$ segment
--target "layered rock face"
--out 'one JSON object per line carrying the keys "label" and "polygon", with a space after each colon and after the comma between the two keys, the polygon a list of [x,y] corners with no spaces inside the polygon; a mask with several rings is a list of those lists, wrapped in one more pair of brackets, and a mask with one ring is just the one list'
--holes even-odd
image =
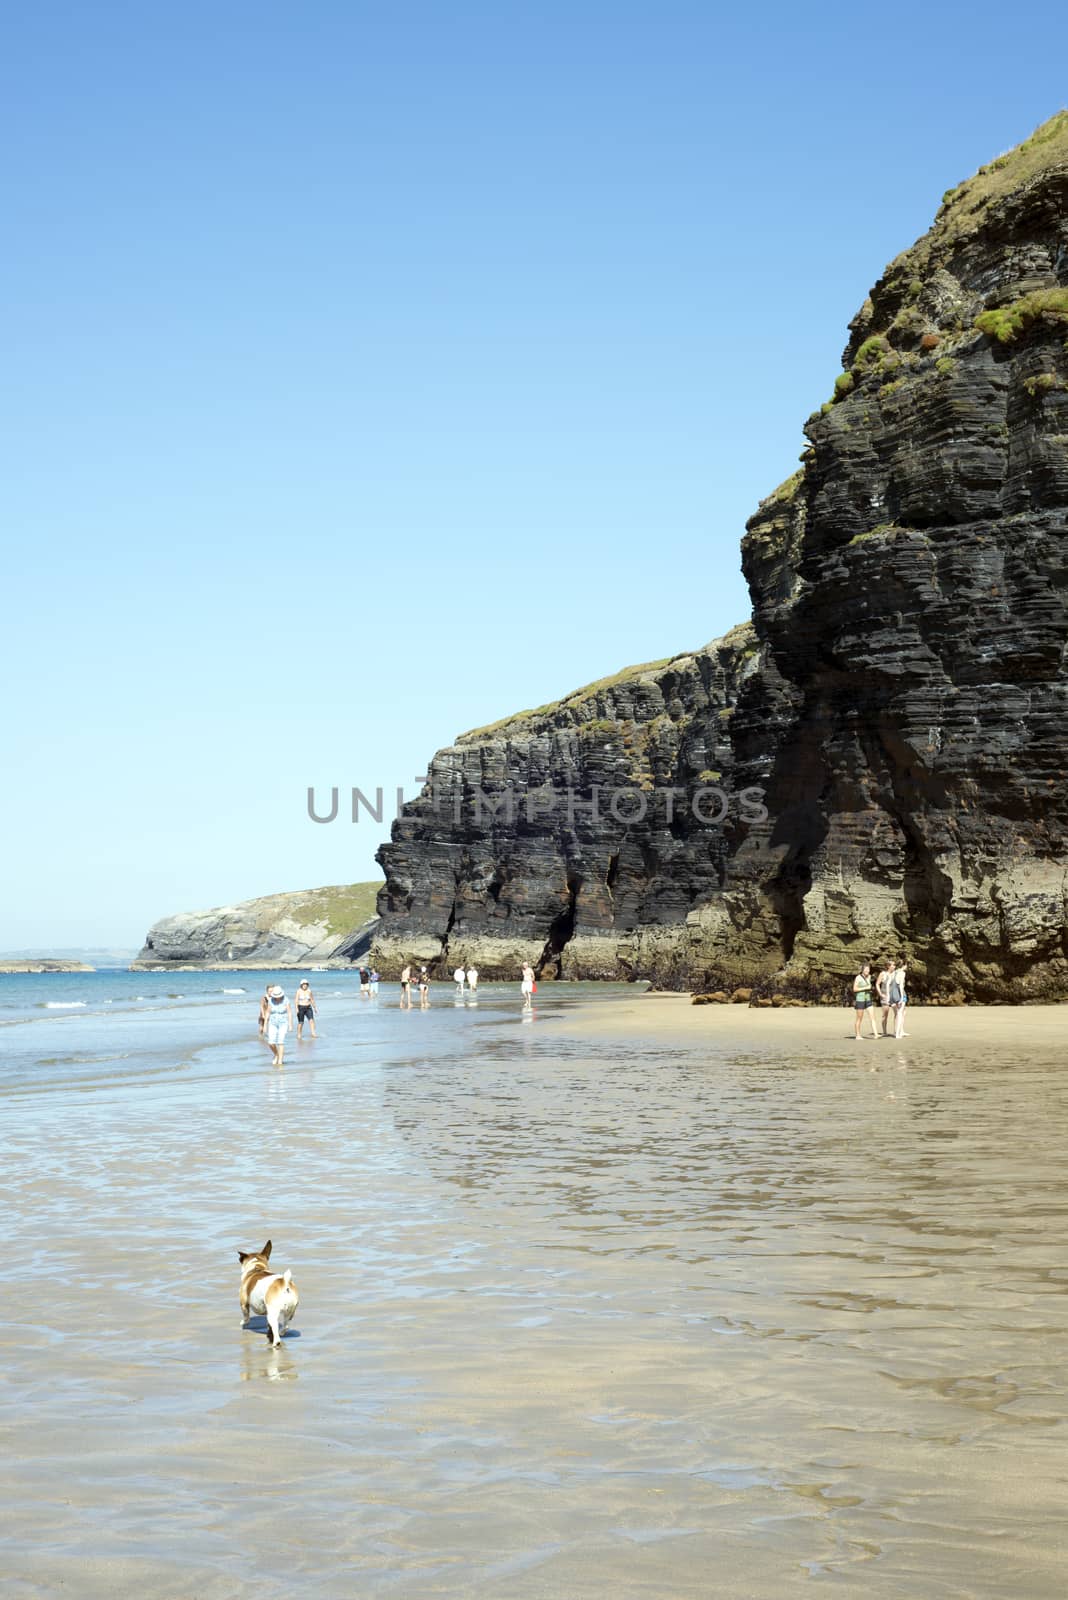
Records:
{"label": "layered rock face", "polygon": [[[754,624],[692,655],[632,673],[460,740],[433,760],[429,789],[405,811],[379,856],[388,880],[380,898],[382,959],[474,956],[484,971],[512,972],[522,956],[564,976],[635,976],[712,988],[742,982],[834,997],[861,960],[906,952],[918,995],[1003,1000],[1068,996],[1068,790],[1068,115],[1061,114],[1026,143],[947,195],[933,229],[889,267],[854,320],[834,398],[809,420],[803,466],[752,517],[741,547]],[[587,811],[475,818],[474,790],[498,794],[509,786],[585,796],[595,785],[645,788],[645,817],[591,821]],[[685,801],[668,817],[666,790],[723,789],[727,814],[711,826]]]}
{"label": "layered rock face", "polygon": [[[730,725],[745,680],[757,670],[759,649],[748,626],[692,654],[621,673],[542,709],[466,735],[434,757],[423,794],[407,806],[379,856],[387,871],[375,956],[385,972],[410,958],[430,962],[474,961],[484,976],[513,976],[527,959],[545,975],[614,977],[639,971],[660,930],[680,927],[691,908],[719,892],[725,872],[731,826],[740,815],[760,812],[760,796],[737,793]],[[674,936],[661,953],[668,965],[677,964]]]}
{"label": "layered rock face", "polygon": [[131,970],[146,970],[162,967],[284,967],[317,964],[345,967],[365,953],[378,923],[373,908],[377,884],[360,884],[281,893],[206,911],[172,915],[153,924]]}

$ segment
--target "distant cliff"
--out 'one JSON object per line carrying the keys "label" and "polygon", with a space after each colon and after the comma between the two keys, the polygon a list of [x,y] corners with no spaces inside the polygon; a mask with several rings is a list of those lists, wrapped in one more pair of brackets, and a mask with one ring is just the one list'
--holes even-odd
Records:
{"label": "distant cliff", "polygon": [[365,953],[376,925],[375,902],[377,882],[274,894],[231,906],[170,916],[153,925],[133,965],[134,969],[179,966],[289,967],[312,963],[345,966]]}
{"label": "distant cliff", "polygon": [[[947,193],[931,231],[889,265],[854,320],[832,397],[807,422],[802,468],[759,506],[741,543],[753,623],[694,653],[620,674],[553,704],[465,736],[435,756],[423,795],[407,806],[383,849],[378,961],[475,959],[487,975],[531,958],[546,976],[647,976],[678,985],[772,984],[785,992],[835,995],[859,961],[905,950],[917,993],[938,1000],[1068,997],[1068,673],[1068,113],[1060,113],[1021,146]],[[594,788],[644,793],[615,816],[589,806]],[[695,791],[720,791],[714,824],[694,814]],[[508,799],[531,789],[545,797],[540,813]]]}

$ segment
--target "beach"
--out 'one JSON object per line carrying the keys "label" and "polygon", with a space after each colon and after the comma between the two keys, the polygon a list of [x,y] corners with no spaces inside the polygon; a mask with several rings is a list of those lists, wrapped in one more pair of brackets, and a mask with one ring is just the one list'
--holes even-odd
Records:
{"label": "beach", "polygon": [[[429,1011],[399,1012],[394,985],[362,1003],[351,981],[323,974],[319,1041],[290,1046],[280,1072],[254,1034],[257,991],[226,995],[219,975],[138,976],[138,1000],[121,980],[37,978],[51,997],[0,1027],[0,1087],[5,1123],[0,1491],[7,1581],[25,1595],[282,1596],[676,1597],[722,1595],[1053,1596],[1063,1593],[1068,1269],[1064,1260],[1065,1008],[910,1008],[908,1039],[853,1042],[851,1010],[692,1007],[684,997],[547,985],[524,1016],[516,986],[487,986],[472,1006],[437,984]],[[302,1305],[280,1349],[238,1323],[238,1255],[272,1238],[274,1267],[293,1269]]]}

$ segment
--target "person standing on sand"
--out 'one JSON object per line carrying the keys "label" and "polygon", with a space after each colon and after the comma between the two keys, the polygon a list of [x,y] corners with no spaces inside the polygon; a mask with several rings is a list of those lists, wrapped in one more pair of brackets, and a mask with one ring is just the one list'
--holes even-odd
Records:
{"label": "person standing on sand", "polygon": [[418,983],[421,1009],[429,1007],[429,1000],[430,978],[426,967],[421,965]]}
{"label": "person standing on sand", "polygon": [[454,970],[453,977],[456,988],[456,995],[457,999],[462,999],[466,980],[466,972],[464,966],[460,965]]}
{"label": "person standing on sand", "polygon": [[282,988],[276,985],[269,990],[268,999],[268,1011],[266,1025],[266,1037],[273,1054],[273,1064],[278,1067],[283,1066],[285,1039],[293,1021],[291,1006]]}
{"label": "person standing on sand", "polygon": [[312,1040],[317,1038],[316,1023],[316,1002],[308,979],[301,981],[296,993],[297,1041],[302,1042],[302,1031],[306,1021],[310,1026]]}
{"label": "person standing on sand", "polygon": [[889,1026],[890,1009],[889,988],[894,970],[893,962],[887,958],[882,961],[875,987],[881,1009],[881,1024],[882,1036],[888,1036],[890,1031]]}
{"label": "person standing on sand", "polygon": [[871,1024],[871,1036],[877,1038],[878,1036],[872,1004],[872,984],[870,964],[865,962],[860,971],[855,977],[853,983],[855,1018],[855,1037],[858,1041],[862,1036],[862,1026],[864,1015],[868,1013]]}
{"label": "person standing on sand", "polygon": [[476,995],[478,982],[478,970],[473,965],[467,968],[466,977],[468,988],[472,996]]}
{"label": "person standing on sand", "polygon": [[411,1008],[411,964],[406,964],[402,969],[400,976],[400,983],[401,995],[400,1004],[401,1008]]}
{"label": "person standing on sand", "polygon": [[907,966],[906,958],[902,955],[898,957],[888,990],[891,1005],[895,1014],[895,1024],[894,1037],[898,1039],[906,1036],[904,1025],[905,1009],[907,1002],[906,986]]}
{"label": "person standing on sand", "polygon": [[269,1005],[269,998],[272,986],[269,982],[259,1003],[259,1032],[262,1037],[265,1033]]}
{"label": "person standing on sand", "polygon": [[532,1008],[535,978],[534,970],[529,963],[524,963],[522,969],[521,992],[524,998],[524,1009]]}

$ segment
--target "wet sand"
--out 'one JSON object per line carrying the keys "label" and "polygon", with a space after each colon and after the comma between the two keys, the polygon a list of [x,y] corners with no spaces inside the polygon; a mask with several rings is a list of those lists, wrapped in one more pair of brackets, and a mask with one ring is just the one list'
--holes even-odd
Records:
{"label": "wet sand", "polygon": [[[1068,1266],[1063,1255],[1068,1082],[1062,1069],[1065,1010],[915,1010],[907,1041],[853,1044],[850,1012],[703,1007],[651,996],[570,1006],[550,994],[530,1018],[445,1007],[335,1025],[273,1073],[257,1050],[219,1055],[208,1073],[48,1087],[4,1103],[0,1478],[6,1576],[13,1594],[97,1596],[440,1596],[704,1599],[710,1595],[1061,1596],[1065,1567]],[[238,1326],[236,1252],[270,1236],[300,1285],[302,1308],[281,1350]]]}

